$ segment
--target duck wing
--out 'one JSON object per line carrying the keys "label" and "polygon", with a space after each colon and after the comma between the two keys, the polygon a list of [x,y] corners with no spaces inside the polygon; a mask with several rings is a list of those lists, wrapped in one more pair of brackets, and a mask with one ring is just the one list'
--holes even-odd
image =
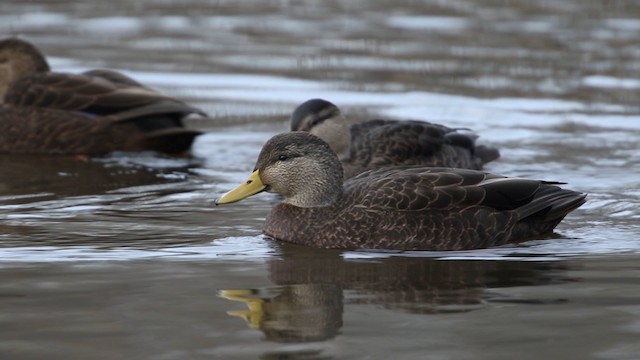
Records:
{"label": "duck wing", "polygon": [[193,113],[203,113],[198,109],[194,108],[151,89],[141,85],[134,80],[116,72],[108,70],[96,70],[81,74],[57,73],[42,73],[26,77],[17,82],[7,94],[4,103],[22,106],[41,107],[77,111],[97,115],[108,115],[158,102],[174,102],[181,115]]}
{"label": "duck wing", "polygon": [[464,168],[479,169],[483,166],[481,159],[474,156],[476,134],[466,133],[440,125],[419,121],[406,121],[380,120],[376,119],[357,124],[352,127],[352,143],[350,151],[350,163],[366,169],[397,165],[413,165],[457,167]]}
{"label": "duck wing", "polygon": [[515,211],[520,219],[539,216],[546,220],[562,217],[584,203],[585,194],[559,188],[559,183],[528,179],[507,177],[475,170],[443,168],[403,167],[393,167],[366,172],[345,183],[345,190],[355,193],[354,197],[359,205],[374,209],[405,211],[447,210],[480,207],[490,211]]}
{"label": "duck wing", "polygon": [[354,191],[358,204],[373,209],[408,211],[418,211],[432,209],[450,209],[458,206],[462,207],[480,205],[486,196],[484,189],[478,186],[481,182],[497,176],[478,171],[459,169],[450,169],[428,168],[416,166],[398,166],[365,172],[344,183],[346,191]]}
{"label": "duck wing", "polygon": [[86,71],[81,74],[92,77],[100,77],[109,81],[114,84],[116,84],[127,87],[127,86],[142,87],[146,87],[134,79],[114,70],[104,69],[91,69],[93,70]]}
{"label": "duck wing", "polygon": [[[141,127],[138,120],[132,121],[128,118],[117,119],[78,112],[47,108],[14,106],[9,105],[0,107],[0,153],[27,154],[65,154],[102,155],[115,151],[135,151],[152,150],[167,153],[180,153],[188,150],[194,139],[201,132],[181,127],[168,127],[149,130]],[[158,109],[147,108],[149,115]],[[138,114],[128,113],[133,116]]]}

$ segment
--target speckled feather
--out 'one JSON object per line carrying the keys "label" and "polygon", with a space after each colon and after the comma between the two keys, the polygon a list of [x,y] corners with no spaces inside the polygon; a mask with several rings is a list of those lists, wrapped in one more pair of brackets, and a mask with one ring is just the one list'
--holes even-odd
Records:
{"label": "speckled feather", "polygon": [[102,155],[116,150],[125,151],[134,151],[153,150],[170,153],[179,153],[187,150],[199,132],[182,128],[176,127],[150,132],[141,131],[138,125],[132,121],[117,122],[107,117],[91,115],[54,109],[44,109],[40,108],[3,106],[0,110],[0,153],[27,154],[54,154],[67,155],[71,154]]}
{"label": "speckled feather", "polygon": [[[113,71],[102,70],[98,72],[91,72],[83,74],[53,73],[36,74],[24,77],[14,84],[5,96],[4,103],[19,106],[28,106],[80,111],[86,113],[104,115],[113,114],[117,112],[160,102],[171,102],[181,106],[175,110],[177,121],[186,114],[201,112],[196,109],[144,86],[132,85],[135,81],[121,74],[114,73],[123,77],[119,82],[114,82]],[[124,78],[131,80],[132,83],[123,83]]]}
{"label": "speckled feather", "polygon": [[32,69],[9,63],[6,71],[13,72],[17,79],[0,85],[6,88],[0,118],[0,152],[11,153],[35,153],[99,155],[118,150],[129,151],[152,150],[170,153],[180,153],[188,150],[193,140],[200,132],[184,128],[182,118],[190,114],[205,114],[200,110],[155,91],[120,73],[109,70],[93,70],[80,74],[74,74],[50,72],[42,54],[30,44],[18,39],[7,39],[0,42],[0,54],[9,61],[24,63],[26,57],[36,58],[40,66]]}
{"label": "speckled feather", "polygon": [[[476,155],[475,139],[471,135],[465,134],[438,124],[419,121],[369,120],[351,126],[351,136],[350,158],[343,163],[347,178],[367,170],[396,165],[418,165],[438,167],[449,167],[473,169],[481,169],[486,160]],[[497,152],[491,160],[498,157]]]}

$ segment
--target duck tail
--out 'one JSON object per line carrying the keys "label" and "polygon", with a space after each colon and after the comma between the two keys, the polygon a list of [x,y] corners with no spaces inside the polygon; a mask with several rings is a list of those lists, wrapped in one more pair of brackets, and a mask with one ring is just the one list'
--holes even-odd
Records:
{"label": "duck tail", "polygon": [[174,127],[145,133],[138,145],[143,149],[148,150],[171,154],[177,154],[185,152],[189,150],[194,140],[197,136],[203,134],[199,131],[185,128]]}
{"label": "duck tail", "polygon": [[552,232],[555,227],[560,223],[565,216],[582,205],[586,202],[586,194],[562,188],[551,183],[544,182],[534,196],[531,202],[514,210],[520,216],[520,221],[526,223],[539,233],[545,233]]}

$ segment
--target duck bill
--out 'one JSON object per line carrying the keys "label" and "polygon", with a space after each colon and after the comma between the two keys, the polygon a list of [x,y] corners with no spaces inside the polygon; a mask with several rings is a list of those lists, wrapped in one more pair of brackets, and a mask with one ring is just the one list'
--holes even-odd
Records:
{"label": "duck bill", "polygon": [[224,194],[216,201],[216,205],[225,204],[236,202],[256,194],[262,192],[266,187],[262,182],[259,176],[259,170],[255,170],[248,178],[245,182],[235,188]]}

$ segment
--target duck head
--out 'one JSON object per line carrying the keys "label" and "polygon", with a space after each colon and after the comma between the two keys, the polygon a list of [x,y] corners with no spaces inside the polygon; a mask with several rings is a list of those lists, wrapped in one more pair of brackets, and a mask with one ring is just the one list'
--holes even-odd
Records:
{"label": "duck head", "polygon": [[34,46],[29,42],[16,38],[7,38],[0,41],[0,103],[3,103],[5,96],[9,89],[16,81],[25,76],[49,71],[49,66],[43,54]]}
{"label": "duck head", "polygon": [[327,206],[335,202],[342,192],[343,169],[339,159],[327,143],[318,137],[306,132],[296,131],[273,136],[263,147],[258,158],[254,171],[245,182],[223,195],[217,200],[215,204],[224,204],[239,201],[245,198],[264,191],[276,193],[284,197],[284,202],[299,207],[318,207]]}
{"label": "duck head", "polygon": [[291,131],[305,131],[317,136],[327,142],[340,159],[346,159],[349,154],[350,141],[351,134],[346,120],[337,106],[330,102],[322,99],[312,99],[303,103],[296,108],[292,114],[290,121]]}

